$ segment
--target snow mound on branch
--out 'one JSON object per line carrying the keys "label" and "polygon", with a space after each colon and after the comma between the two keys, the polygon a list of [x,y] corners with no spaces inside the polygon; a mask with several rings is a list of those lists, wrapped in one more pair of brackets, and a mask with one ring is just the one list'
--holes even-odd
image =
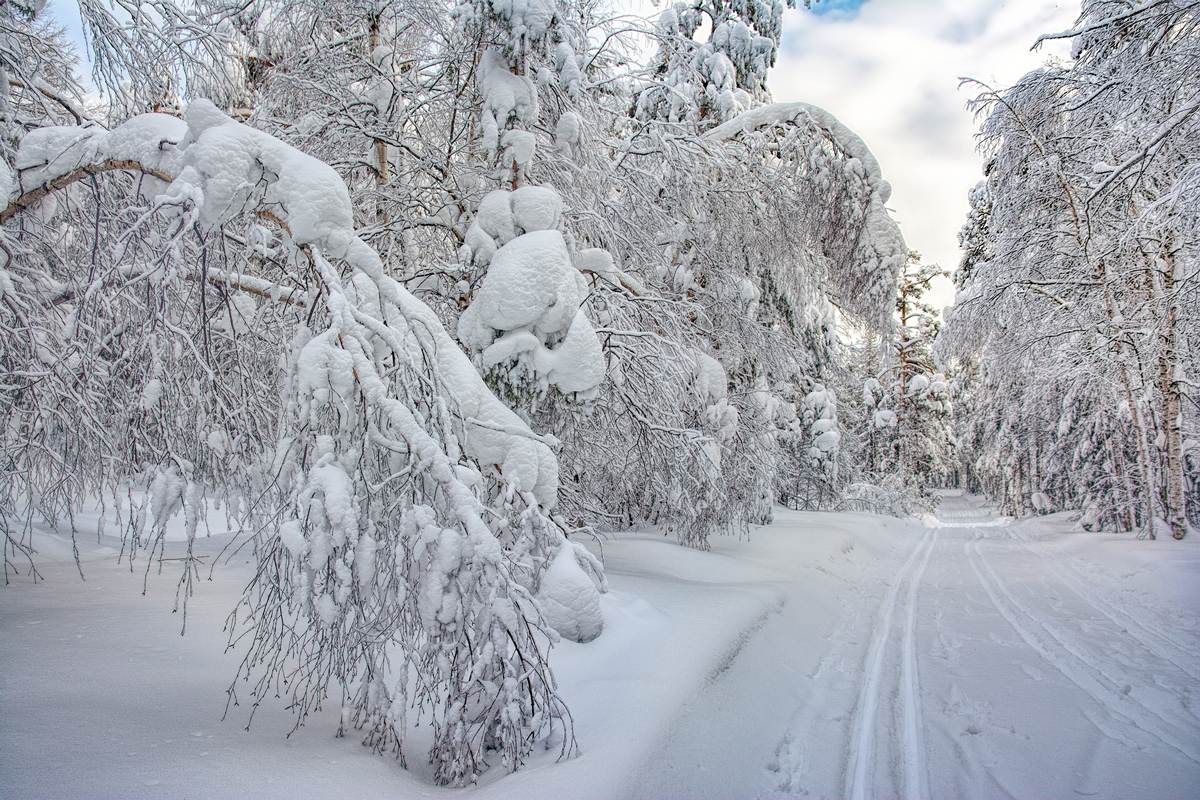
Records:
{"label": "snow mound on branch", "polygon": [[539,39],[545,35],[555,15],[555,3],[551,0],[488,0],[493,12],[505,20],[511,26],[513,38]]}
{"label": "snow mound on branch", "polygon": [[575,253],[573,259],[576,269],[582,273],[594,275],[605,280],[615,288],[623,288],[636,295],[640,295],[645,292],[645,288],[640,279],[623,271],[616,267],[612,255],[606,250],[599,248],[586,248]]}
{"label": "snow mound on branch", "polygon": [[921,374],[916,374],[909,379],[908,386],[908,390],[909,394],[914,395],[920,394],[928,389],[931,383],[928,376]]}
{"label": "snow mound on branch", "polygon": [[561,197],[551,187],[527,186],[513,191],[498,190],[488,193],[481,201],[474,220],[465,238],[464,246],[460,251],[461,260],[469,264],[486,264],[490,262],[497,249],[524,233],[555,230],[559,225],[562,206]]}
{"label": "snow mound on branch", "polygon": [[536,137],[528,131],[514,129],[505,132],[501,138],[500,143],[504,149],[502,163],[507,164],[515,164],[522,169],[527,169],[532,162],[536,147]]}
{"label": "snow mound on branch", "polygon": [[555,145],[559,151],[565,154],[571,153],[580,145],[583,125],[581,116],[577,112],[567,111],[560,116],[555,128]]}
{"label": "snow mound on branch", "polygon": [[695,367],[693,373],[693,390],[703,408],[700,417],[703,430],[712,437],[711,441],[705,442],[703,446],[713,463],[719,467],[721,463],[721,445],[732,440],[738,428],[739,416],[737,409],[728,402],[728,379],[726,371],[719,361],[700,351],[694,349],[691,353]]}
{"label": "snow mound on branch", "polygon": [[527,326],[540,335],[562,331],[569,325],[586,289],[572,265],[562,233],[544,230],[523,234],[497,250],[491,260],[489,269],[472,303],[459,322],[459,338],[465,344],[479,348],[486,347],[494,337],[492,330],[509,331]]}
{"label": "snow mound on branch", "polygon": [[606,373],[606,363],[600,342],[590,321],[581,308],[575,315],[563,341],[552,350],[543,349],[536,352],[534,362],[539,373],[545,374],[547,381],[566,394],[590,392],[600,385]]}
{"label": "snow mound on branch", "polygon": [[112,160],[136,162],[147,168],[173,175],[177,173],[183,160],[179,146],[188,133],[188,125],[182,120],[165,114],[145,114],[133,118],[111,131],[95,126],[42,127],[31,131],[22,139],[15,161],[17,173],[17,187],[22,194],[85,166]]}
{"label": "snow mound on branch", "polygon": [[538,186],[526,186],[509,193],[509,201],[513,216],[513,223],[516,228],[526,233],[538,231],[550,231],[558,228],[562,207],[562,199],[553,188]]}
{"label": "snow mound on branch", "polygon": [[0,160],[0,199],[6,205],[17,196],[17,185],[12,172],[6,161]]}
{"label": "snow mound on branch", "polygon": [[692,355],[696,365],[694,386],[701,400],[710,405],[727,397],[728,390],[727,386],[728,381],[726,372],[720,362],[704,353],[699,351],[693,351]]}
{"label": "snow mound on branch", "polygon": [[837,452],[840,439],[837,422],[836,397],[833,391],[820,384],[815,384],[812,389],[805,397],[802,404],[803,421],[810,426],[811,443],[808,454],[814,467],[823,468],[831,477],[835,470]]}
{"label": "snow mound on branch", "polygon": [[507,60],[499,50],[489,49],[482,54],[479,70],[479,87],[483,100],[482,109],[483,143],[490,160],[495,158],[501,129],[513,118],[522,123],[529,123],[537,119],[538,111],[537,91],[533,82],[527,77],[516,75],[510,71]]}
{"label": "snow mound on branch", "polygon": [[555,55],[555,64],[558,74],[559,85],[566,91],[571,98],[577,102],[581,99],[582,89],[582,77],[576,52],[567,42],[561,42],[556,46]]}
{"label": "snow mound on branch", "polygon": [[481,367],[489,369],[514,361],[513,381],[523,380],[518,374],[531,370],[542,391],[552,384],[565,394],[590,393],[602,383],[606,370],[604,355],[593,326],[579,306],[589,290],[585,278],[574,265],[563,234],[558,231],[562,206],[561,197],[551,187],[527,186],[512,192],[497,190],[484,197],[460,255],[466,264],[488,264],[488,269],[470,305],[459,319],[457,334],[461,343],[478,354]]}
{"label": "snow mound on branch", "polygon": [[608,589],[597,561],[587,550],[577,543],[565,541],[542,578],[541,588],[536,596],[547,622],[560,636],[581,643],[592,641],[602,633],[604,623],[599,594]]}
{"label": "snow mound on branch", "polygon": [[898,422],[898,417],[894,411],[887,409],[880,409],[873,412],[873,424],[875,428],[880,430],[896,426]]}

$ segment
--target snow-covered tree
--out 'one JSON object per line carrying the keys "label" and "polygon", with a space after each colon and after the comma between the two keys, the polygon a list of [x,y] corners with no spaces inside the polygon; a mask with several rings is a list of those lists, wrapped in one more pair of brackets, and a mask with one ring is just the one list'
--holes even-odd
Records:
{"label": "snow-covered tree", "polygon": [[859,331],[846,363],[850,374],[841,379],[849,401],[847,408],[857,470],[855,483],[846,496],[844,506],[906,514],[929,512],[935,501],[930,489],[946,485],[956,473],[950,380],[935,361],[932,347],[940,325],[938,311],[922,299],[934,278],[946,272],[936,265],[923,264],[918,253],[910,252],[899,278],[894,308],[895,327],[883,333]]}
{"label": "snow-covered tree", "polygon": [[[770,102],[766,73],[774,64],[782,28],[783,2],[758,0],[686,0],[669,6],[659,14],[653,31],[658,47],[652,69],[641,82],[636,98],[634,113],[640,119],[655,119],[711,125],[721,123],[754,106]],[[707,32],[705,41],[698,41],[696,36]],[[794,7],[796,0],[787,0],[787,6]]]}
{"label": "snow-covered tree", "polygon": [[947,353],[979,353],[980,374],[975,407],[966,434],[982,484],[1015,511],[1030,505],[1035,494],[1044,494],[1056,507],[1083,506],[1087,524],[1105,524],[1184,536],[1186,508],[1199,508],[1186,497],[1186,443],[1197,438],[1197,405],[1191,389],[1197,375],[1198,288],[1196,211],[1200,188],[1200,95],[1197,91],[1200,57],[1197,5],[1183,0],[1137,3],[1086,0],[1076,28],[1044,38],[1073,38],[1072,63],[1033,71],[1006,92],[984,89],[975,106],[985,115],[982,131],[987,181],[972,193],[972,215],[962,235],[967,254],[956,277],[960,291],[943,336]]}
{"label": "snow-covered tree", "polygon": [[[360,727],[371,747],[403,753],[412,715],[432,722],[434,774],[440,783],[470,783],[490,764],[514,770],[539,742],[573,751],[570,717],[555,690],[546,651],[559,635],[585,642],[601,632],[602,568],[573,538],[584,528],[659,523],[691,546],[769,518],[771,503],[786,495],[833,503],[848,475],[838,401],[839,317],[880,332],[888,327],[905,245],[884,207],[890,189],[865,144],[823,110],[803,104],[765,105],[707,130],[631,117],[628,26],[586,3],[402,4],[385,0],[83,3],[104,107],[87,111],[61,39],[40,25],[37,4],[0,5],[4,70],[0,234],[0,515],[8,570],[29,567],[31,516],[70,521],[84,499],[99,497],[133,560],[164,558],[166,521],[181,514],[187,524],[179,598],[185,603],[197,574],[193,541],[213,503],[221,503],[255,554],[258,569],[231,626],[245,654],[233,702],[286,694],[302,719],[332,691],[342,694],[342,728]],[[735,43],[756,25],[777,42],[777,7],[715,6]],[[724,58],[751,57],[738,77],[754,97],[769,54],[757,45]]]}
{"label": "snow-covered tree", "polygon": [[932,279],[948,274],[938,264],[921,264],[920,255],[912,252],[900,277],[896,301],[897,327],[891,347],[893,363],[889,403],[873,416],[876,429],[894,428],[893,443],[896,467],[923,487],[939,486],[945,481],[954,457],[953,435],[950,427],[952,407],[948,380],[934,362],[932,346],[940,326],[939,312],[921,298],[930,290]]}

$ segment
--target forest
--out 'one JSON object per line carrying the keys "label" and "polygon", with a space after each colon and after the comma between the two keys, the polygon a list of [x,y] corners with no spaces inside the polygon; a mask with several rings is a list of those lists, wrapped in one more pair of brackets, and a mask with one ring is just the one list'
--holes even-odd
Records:
{"label": "forest", "polygon": [[[2,0],[0,16],[0,511],[6,583],[41,580],[34,528],[57,524],[79,539],[112,534],[137,575],[173,569],[181,615],[213,567],[199,542],[214,525],[236,531],[221,554],[250,554],[254,570],[226,624],[239,656],[229,701],[253,709],[281,695],[300,724],[324,702],[342,708],[339,729],[379,752],[431,763],[436,784],[472,784],[489,768],[511,773],[543,747],[570,758],[580,746],[548,657],[554,644],[603,636],[606,565],[595,547],[611,532],[652,528],[698,552],[769,522],[781,509],[917,517],[934,513],[945,489],[985,495],[1011,518],[1074,511],[1082,528],[1173,542],[1200,525],[1200,4],[1191,0],[1084,0],[1074,28],[1042,38],[1071,40],[1071,60],[1049,63],[1006,88],[971,82],[983,171],[959,238],[964,257],[952,272],[911,251],[886,206],[892,189],[866,143],[822,107],[773,101],[766,83],[783,36],[781,0],[682,0],[646,18],[593,0],[78,0],[88,50],[76,53],[38,0]],[[932,280],[951,273],[958,296],[942,313],[927,301]],[[428,753],[405,741],[414,720],[432,726]],[[75,525],[90,503],[100,504],[96,526]]]}

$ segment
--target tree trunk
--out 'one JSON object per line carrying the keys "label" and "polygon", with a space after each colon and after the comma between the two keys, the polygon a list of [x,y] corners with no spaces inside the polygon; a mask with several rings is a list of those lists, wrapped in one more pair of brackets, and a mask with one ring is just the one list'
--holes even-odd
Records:
{"label": "tree trunk", "polygon": [[1177,311],[1174,296],[1174,252],[1169,238],[1164,244],[1160,268],[1153,270],[1154,279],[1152,286],[1155,297],[1154,307],[1162,310],[1158,327],[1158,377],[1160,397],[1163,441],[1160,447],[1165,465],[1166,520],[1175,539],[1182,539],[1187,531],[1185,512],[1181,419],[1182,414],[1177,349]]}
{"label": "tree trunk", "polygon": [[[373,139],[376,165],[376,188],[382,187],[390,181],[389,168],[389,152],[388,145],[384,140]],[[372,63],[374,63],[374,51],[381,45],[381,32],[378,14],[372,14],[369,18],[368,43],[368,55]],[[376,221],[386,221],[386,213],[381,197],[376,200]]]}
{"label": "tree trunk", "polygon": [[1099,267],[1102,276],[1105,311],[1108,323],[1109,334],[1129,412],[1138,454],[1138,465],[1143,503],[1145,508],[1142,521],[1144,533],[1150,538],[1155,538],[1153,522],[1154,516],[1154,482],[1140,406],[1136,402],[1125,360],[1125,354],[1121,342],[1122,331],[1117,321],[1116,303],[1112,293],[1115,279],[1106,260],[1101,260]]}

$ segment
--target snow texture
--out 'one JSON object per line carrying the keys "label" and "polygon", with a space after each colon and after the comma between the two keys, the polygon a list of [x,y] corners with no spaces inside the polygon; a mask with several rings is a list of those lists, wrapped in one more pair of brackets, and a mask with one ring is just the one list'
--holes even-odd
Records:
{"label": "snow texture", "polygon": [[498,49],[488,49],[482,55],[479,68],[479,87],[483,100],[482,104],[483,124],[482,140],[489,159],[494,159],[500,142],[500,132],[512,120],[529,125],[538,118],[537,90],[530,78],[512,73],[504,56]]}
{"label": "snow texture", "polygon": [[[461,257],[469,264],[487,264],[487,271],[458,324],[457,337],[468,349],[479,354],[479,363],[485,370],[512,362],[520,369],[531,368],[536,379],[567,394],[592,394],[604,378],[606,367],[603,351],[589,319],[580,307],[589,290],[585,279],[572,260],[560,224],[562,200],[552,188],[528,185],[512,192],[497,190],[485,196],[466,238]],[[594,264],[602,260],[593,255],[584,258]]]}
{"label": "snow texture", "polygon": [[[1126,535],[1073,532],[1069,513],[1018,521],[993,517],[976,497],[948,497],[930,529],[911,521],[861,515],[776,511],[776,524],[755,529],[749,539],[715,538],[712,553],[680,549],[656,531],[616,533],[603,547],[611,591],[598,597],[606,633],[586,646],[566,640],[552,652],[555,674],[571,708],[585,757],[554,763],[554,752],[534,754],[526,769],[465,791],[480,800],[530,798],[854,796],[989,797],[1002,785],[1012,797],[1192,797],[1200,783],[1195,697],[1200,540],[1147,542]],[[74,571],[70,535],[38,528],[44,583],[15,582],[0,594],[0,704],[18,724],[0,725],[0,765],[11,797],[191,797],[199,784],[214,797],[404,797],[431,794],[431,766],[412,757],[406,771],[348,738],[331,738],[341,710],[333,702],[285,740],[292,721],[282,702],[263,702],[249,731],[236,721],[219,721],[226,698],[225,617],[254,568],[248,557],[220,563],[193,599],[184,638],[172,612],[176,577],[151,571],[145,590],[116,559],[119,540],[80,537],[86,583]],[[218,532],[199,543],[215,554],[229,539]],[[173,527],[167,537],[178,546],[184,533]],[[409,730],[415,741],[429,726]]]}

